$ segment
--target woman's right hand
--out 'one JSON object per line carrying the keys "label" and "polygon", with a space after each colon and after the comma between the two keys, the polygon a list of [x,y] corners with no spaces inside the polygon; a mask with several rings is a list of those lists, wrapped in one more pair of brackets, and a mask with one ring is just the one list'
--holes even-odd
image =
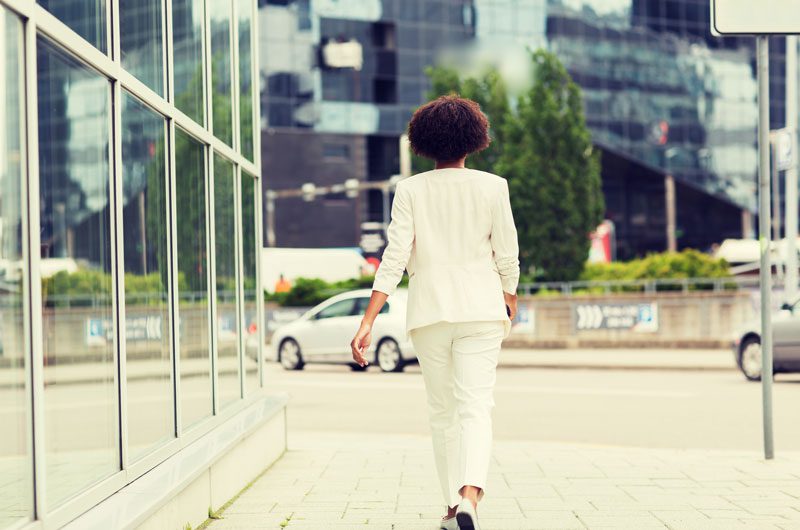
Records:
{"label": "woman's right hand", "polygon": [[507,292],[503,292],[505,303],[508,307],[510,311],[509,319],[514,321],[517,311],[517,295],[508,293]]}

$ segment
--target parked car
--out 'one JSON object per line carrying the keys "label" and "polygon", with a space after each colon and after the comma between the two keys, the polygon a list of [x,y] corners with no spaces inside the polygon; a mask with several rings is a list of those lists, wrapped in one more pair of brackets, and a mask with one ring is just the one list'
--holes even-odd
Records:
{"label": "parked car", "polygon": [[[800,298],[792,303],[785,303],[778,312],[774,313],[772,317],[773,335],[773,373],[779,373],[800,372]],[[733,349],[737,364],[744,375],[748,380],[757,381],[761,379],[762,368],[761,321],[757,319],[748,323],[737,334],[733,344]]]}
{"label": "parked car", "polygon": [[[331,363],[348,364],[354,370],[366,369],[353,362],[350,344],[358,328],[372,293],[371,289],[361,289],[340,294],[330,298],[310,309],[299,318],[276,329],[268,347],[268,358],[279,362],[286,370],[300,370],[308,363]],[[417,360],[412,343],[406,336],[405,325],[407,290],[399,288],[389,298],[374,322],[368,360],[376,364],[385,372],[401,372],[406,364]]]}

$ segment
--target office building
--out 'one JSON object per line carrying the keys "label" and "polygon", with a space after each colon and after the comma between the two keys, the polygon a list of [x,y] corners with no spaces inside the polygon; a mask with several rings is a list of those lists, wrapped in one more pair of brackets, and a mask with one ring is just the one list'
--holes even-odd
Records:
{"label": "office building", "polygon": [[[259,0],[262,90],[263,172],[269,189],[295,188],[306,182],[328,185],[353,177],[363,180],[382,180],[398,172],[398,139],[414,108],[425,101],[429,83],[423,69],[437,61],[437,52],[446,47],[471,46],[497,53],[542,46],[557,54],[583,91],[587,122],[603,158],[603,184],[608,218],[615,222],[620,259],[675,246],[708,249],[726,237],[752,236],[755,210],[756,140],[756,88],[752,39],[711,37],[708,30],[708,0],[424,0],[311,1],[305,0]],[[384,202],[379,192],[368,192],[354,204],[343,196],[329,196],[301,206],[300,199],[283,199],[276,206],[276,246],[357,246],[361,222],[384,220]]]}
{"label": "office building", "polygon": [[[265,395],[260,361],[263,314],[258,302],[261,194],[258,109],[253,88],[257,9],[253,0],[88,0],[0,1],[0,327],[0,391],[3,397],[3,435],[0,441],[0,528],[124,528],[156,521],[166,529],[199,524],[240,489],[284,449],[282,401]],[[232,455],[248,460],[248,471],[242,474]]]}

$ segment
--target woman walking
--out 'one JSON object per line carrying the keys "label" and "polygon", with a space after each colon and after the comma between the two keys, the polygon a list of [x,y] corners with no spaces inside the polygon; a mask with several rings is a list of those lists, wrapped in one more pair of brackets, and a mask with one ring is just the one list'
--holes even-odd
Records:
{"label": "woman walking", "polygon": [[351,343],[354,361],[366,367],[373,323],[389,295],[393,294],[406,268],[409,274],[406,328],[417,353],[424,378],[435,461],[447,510],[439,528],[447,530],[478,530],[477,503],[483,498],[491,455],[493,391],[501,341],[508,336],[517,307],[516,289],[519,279],[518,241],[510,204],[507,181],[502,177],[464,167],[466,157],[489,146],[489,123],[476,102],[455,96],[443,96],[417,109],[409,124],[408,133],[413,152],[436,161],[435,169],[404,179],[397,184],[387,233],[388,243],[374,280],[372,295],[359,329]]}

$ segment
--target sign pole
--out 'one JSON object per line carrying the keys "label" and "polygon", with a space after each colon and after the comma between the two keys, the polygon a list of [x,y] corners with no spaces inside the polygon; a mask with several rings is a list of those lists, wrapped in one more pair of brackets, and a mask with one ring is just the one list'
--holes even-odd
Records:
{"label": "sign pole", "polygon": [[798,92],[797,77],[797,36],[786,36],[786,127],[790,132],[791,136],[792,162],[785,174],[785,227],[786,249],[784,286],[785,298],[784,302],[792,303],[796,301],[798,289],[798,261],[797,248],[798,226],[798,208],[797,131]]}
{"label": "sign pole", "polygon": [[772,275],[770,255],[770,227],[771,221],[770,206],[770,179],[769,102],[769,50],[768,37],[760,34],[757,38],[757,67],[759,116],[758,133],[759,168],[759,229],[760,251],[761,330],[762,368],[761,372],[762,392],[764,451],[767,460],[774,458],[774,449],[772,415],[772,383],[773,377],[771,307],[771,285]]}

